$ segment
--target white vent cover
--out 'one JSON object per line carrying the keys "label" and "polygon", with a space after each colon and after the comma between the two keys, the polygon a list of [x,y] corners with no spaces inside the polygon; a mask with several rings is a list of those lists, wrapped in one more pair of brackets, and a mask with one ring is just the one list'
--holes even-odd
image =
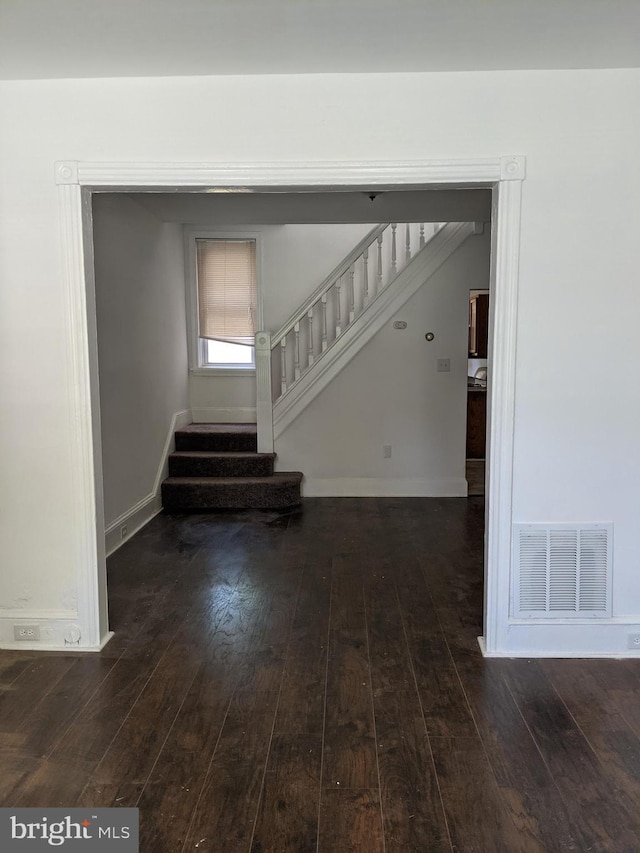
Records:
{"label": "white vent cover", "polygon": [[514,576],[512,614],[514,618],[560,618],[607,617],[611,615],[611,568],[612,524],[585,525],[547,524],[514,524]]}

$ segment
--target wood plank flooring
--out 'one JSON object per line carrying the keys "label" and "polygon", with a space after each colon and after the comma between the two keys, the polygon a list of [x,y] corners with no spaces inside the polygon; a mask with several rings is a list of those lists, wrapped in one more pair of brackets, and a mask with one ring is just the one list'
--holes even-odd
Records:
{"label": "wood plank flooring", "polygon": [[158,517],[109,560],[109,589],[113,639],[99,655],[0,652],[0,804],[7,806],[139,806],[142,853],[209,851],[216,853],[392,853],[588,851],[640,852],[640,661],[483,660],[476,645],[482,622],[483,498],[459,499],[306,499],[302,508],[285,514],[258,512]]}

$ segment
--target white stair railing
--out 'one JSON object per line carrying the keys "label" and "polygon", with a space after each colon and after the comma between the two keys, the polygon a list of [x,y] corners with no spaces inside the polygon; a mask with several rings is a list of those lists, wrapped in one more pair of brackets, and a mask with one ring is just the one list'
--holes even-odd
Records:
{"label": "white stair railing", "polygon": [[[292,389],[313,365],[317,363],[358,317],[401,272],[440,229],[441,223],[404,223],[398,236],[398,223],[384,223],[375,227],[364,237],[275,334],[259,331],[256,335],[256,356],[258,448],[266,453],[273,450],[273,404]],[[404,241],[404,251],[398,251],[398,240]]]}

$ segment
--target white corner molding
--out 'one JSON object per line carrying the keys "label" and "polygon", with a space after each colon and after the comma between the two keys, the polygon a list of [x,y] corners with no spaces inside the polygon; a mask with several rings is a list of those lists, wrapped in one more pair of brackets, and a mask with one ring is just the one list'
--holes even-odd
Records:
{"label": "white corner molding", "polygon": [[500,158],[500,181],[521,181],[525,179],[526,175],[526,160],[524,156],[515,155]]}
{"label": "white corner molding", "polygon": [[108,639],[103,521],[101,517],[101,444],[99,432],[99,409],[94,395],[93,412],[91,389],[97,387],[95,324],[88,319],[87,304],[93,301],[92,261],[90,243],[90,190],[107,187],[113,192],[149,188],[171,191],[189,187],[212,188],[312,187],[321,189],[392,188],[452,185],[494,188],[492,287],[495,293],[492,329],[494,373],[490,391],[489,467],[490,493],[486,525],[487,540],[485,638],[487,654],[498,655],[507,650],[506,625],[509,607],[512,460],[521,184],[525,176],[525,157],[518,155],[476,158],[411,161],[170,163],[130,163],[63,161],[55,164],[67,324],[70,467],[74,496],[73,515],[68,524],[72,559],[78,590],[78,625],[81,636],[74,648],[95,651]]}
{"label": "white corner molding", "polygon": [[78,165],[76,161],[60,161],[55,164],[55,176],[56,184],[61,185],[79,184],[78,171]]}

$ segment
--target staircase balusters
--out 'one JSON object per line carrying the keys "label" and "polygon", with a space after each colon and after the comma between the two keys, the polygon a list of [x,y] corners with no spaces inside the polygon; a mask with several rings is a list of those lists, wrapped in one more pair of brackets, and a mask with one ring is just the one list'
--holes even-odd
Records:
{"label": "staircase balusters", "polygon": [[307,312],[308,326],[308,342],[307,365],[308,368],[314,363],[314,350],[313,327],[313,307]]}
{"label": "staircase balusters", "polygon": [[282,338],[280,343],[281,361],[281,394],[286,393],[287,389],[287,376],[286,353],[286,345],[287,341],[286,336]]}
{"label": "staircase balusters", "polygon": [[326,292],[321,296],[322,310],[322,324],[321,347],[321,351],[324,352],[327,348],[328,344],[327,329],[327,294]]}
{"label": "staircase balusters", "polygon": [[353,322],[355,318],[355,299],[354,280],[355,270],[353,264],[349,269],[348,289],[349,305],[349,323]]}
{"label": "staircase balusters", "polygon": [[396,274],[397,270],[397,243],[396,238],[397,224],[392,224],[391,227],[392,233],[391,256],[391,275],[392,279]]}
{"label": "staircase balusters", "polygon": [[297,381],[300,377],[300,345],[299,341],[300,333],[300,325],[299,322],[294,325],[294,381]]}
{"label": "staircase balusters", "polygon": [[[293,316],[273,338],[272,353],[280,345],[280,392],[273,395],[275,399],[287,392],[319,358],[347,329],[389,282],[398,275],[418,251],[425,247],[441,227],[441,223],[429,224],[429,235],[426,236],[426,223],[405,223],[404,250],[398,261],[397,223],[377,226],[339,266],[301,307],[299,314]],[[389,232],[392,239],[385,242],[384,234]],[[369,270],[369,260],[376,269]],[[333,289],[335,296],[328,296]],[[346,292],[343,300],[343,290],[346,286]],[[317,324],[314,330],[314,314]]]}
{"label": "staircase balusters", "polygon": [[341,316],[341,294],[342,276],[337,281],[335,287],[336,298],[335,313],[335,339],[342,333]]}
{"label": "staircase balusters", "polygon": [[369,297],[368,267],[368,248],[366,248],[363,253],[362,258],[363,256],[363,308],[368,303]]}

